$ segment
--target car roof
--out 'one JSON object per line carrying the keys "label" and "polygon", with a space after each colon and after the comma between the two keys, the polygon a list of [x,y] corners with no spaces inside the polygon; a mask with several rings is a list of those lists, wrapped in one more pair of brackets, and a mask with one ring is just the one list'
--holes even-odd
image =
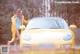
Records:
{"label": "car roof", "polygon": [[63,18],[59,17],[35,17],[29,20],[33,20],[42,19],[53,19],[58,20],[56,19],[61,20],[65,20]]}

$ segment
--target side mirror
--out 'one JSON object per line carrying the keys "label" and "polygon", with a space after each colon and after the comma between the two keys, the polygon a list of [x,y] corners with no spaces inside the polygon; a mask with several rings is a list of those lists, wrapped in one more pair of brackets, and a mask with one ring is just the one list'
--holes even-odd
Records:
{"label": "side mirror", "polygon": [[70,25],[70,27],[68,28],[72,29],[76,29],[78,27],[75,25]]}
{"label": "side mirror", "polygon": [[25,31],[26,26],[25,28],[25,25],[21,25],[20,27],[21,33],[24,29]]}

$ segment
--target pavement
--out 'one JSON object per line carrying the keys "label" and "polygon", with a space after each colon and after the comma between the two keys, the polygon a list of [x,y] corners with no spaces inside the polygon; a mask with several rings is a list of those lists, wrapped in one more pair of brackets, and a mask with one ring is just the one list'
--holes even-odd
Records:
{"label": "pavement", "polygon": [[[20,47],[19,45],[15,46],[16,45],[12,45],[8,48],[8,52],[7,50],[8,53],[5,53],[0,50],[0,54],[80,54],[80,46],[70,47],[62,47],[61,49],[61,47],[47,48],[43,49],[45,48],[40,48],[32,47],[34,48],[30,47]],[[6,46],[7,48],[7,45]]]}

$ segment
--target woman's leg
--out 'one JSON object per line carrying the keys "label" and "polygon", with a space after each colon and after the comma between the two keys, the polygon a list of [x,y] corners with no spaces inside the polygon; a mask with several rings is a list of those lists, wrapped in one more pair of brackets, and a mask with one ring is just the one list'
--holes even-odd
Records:
{"label": "woman's leg", "polygon": [[20,36],[19,30],[17,30],[16,33],[17,37],[16,40],[19,40]]}
{"label": "woman's leg", "polygon": [[20,37],[18,36],[20,36],[19,31],[20,30],[16,30],[16,36],[17,36],[15,40],[14,44],[17,45],[17,43]]}
{"label": "woman's leg", "polygon": [[8,48],[11,46],[9,45],[15,41],[15,38],[16,32],[12,32],[12,38],[9,42],[8,40]]}

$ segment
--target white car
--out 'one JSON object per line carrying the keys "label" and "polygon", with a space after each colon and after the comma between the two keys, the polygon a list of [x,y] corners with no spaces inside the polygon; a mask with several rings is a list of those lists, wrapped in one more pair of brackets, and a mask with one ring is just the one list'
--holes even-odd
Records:
{"label": "white car", "polygon": [[65,20],[59,17],[37,17],[32,19],[31,19],[27,25],[24,31],[21,33],[20,38],[20,45],[23,46],[28,46],[26,45],[32,46],[47,47],[53,46],[51,47],[58,46],[74,46],[75,42],[74,38],[75,40],[75,36],[73,32],[69,29],[68,25]]}

